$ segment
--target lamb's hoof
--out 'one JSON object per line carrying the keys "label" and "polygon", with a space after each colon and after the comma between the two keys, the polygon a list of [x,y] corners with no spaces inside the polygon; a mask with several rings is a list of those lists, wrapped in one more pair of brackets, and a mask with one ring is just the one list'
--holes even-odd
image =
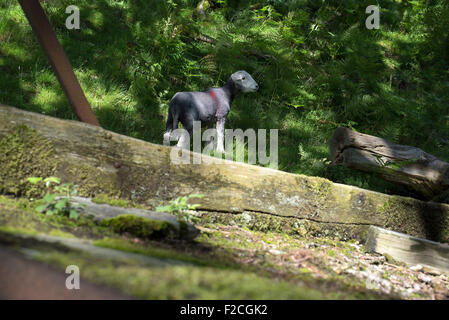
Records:
{"label": "lamb's hoof", "polygon": [[170,132],[169,134],[168,132],[164,134],[163,139],[163,145],[165,146],[169,146],[170,144]]}

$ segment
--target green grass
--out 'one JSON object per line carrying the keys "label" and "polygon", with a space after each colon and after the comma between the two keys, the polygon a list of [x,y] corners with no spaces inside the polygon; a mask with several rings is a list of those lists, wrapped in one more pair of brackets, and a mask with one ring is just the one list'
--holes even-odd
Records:
{"label": "green grass", "polygon": [[[340,125],[353,127],[358,131],[383,137],[396,143],[416,146],[445,160],[449,161],[449,65],[449,5],[446,0],[420,1],[381,0],[381,29],[368,31],[365,27],[365,9],[372,1],[302,0],[278,1],[274,0],[214,1],[205,22],[192,17],[197,0],[158,1],[131,0],[127,1],[77,1],[81,16],[81,30],[65,29],[66,8],[72,1],[56,0],[42,3],[82,86],[102,126],[109,130],[156,143],[161,143],[169,100],[177,91],[198,90],[223,84],[232,72],[243,69],[252,74],[261,87],[258,93],[239,96],[230,111],[227,128],[279,129],[279,170],[325,177],[336,182],[354,185],[387,193],[408,194],[405,190],[381,180],[375,176],[329,165],[328,145],[334,129]],[[0,103],[67,119],[76,119],[16,0],[0,0]],[[202,33],[217,39],[217,45],[192,40],[193,33]],[[273,57],[266,59],[248,53],[248,48]]]}

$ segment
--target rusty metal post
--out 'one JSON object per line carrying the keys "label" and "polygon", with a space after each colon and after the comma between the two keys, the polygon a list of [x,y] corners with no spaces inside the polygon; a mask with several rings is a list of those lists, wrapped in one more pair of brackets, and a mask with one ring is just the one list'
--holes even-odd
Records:
{"label": "rusty metal post", "polygon": [[75,75],[71,65],[62,47],[57,38],[43,9],[38,0],[18,0],[29,22],[51,64],[54,71],[75,113],[80,121],[99,126],[99,123],[94,114]]}

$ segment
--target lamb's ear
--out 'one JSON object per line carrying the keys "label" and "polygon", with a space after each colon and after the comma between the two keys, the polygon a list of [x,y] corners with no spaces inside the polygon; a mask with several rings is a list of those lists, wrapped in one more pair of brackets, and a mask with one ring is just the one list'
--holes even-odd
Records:
{"label": "lamb's ear", "polygon": [[235,81],[242,80],[243,76],[244,75],[240,72],[238,71],[236,72],[231,75],[231,79],[235,82]]}

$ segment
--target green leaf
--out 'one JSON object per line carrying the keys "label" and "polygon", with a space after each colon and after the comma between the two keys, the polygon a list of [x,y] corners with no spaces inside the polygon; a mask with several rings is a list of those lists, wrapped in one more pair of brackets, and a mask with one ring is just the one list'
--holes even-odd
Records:
{"label": "green leaf", "polygon": [[161,206],[156,208],[156,211],[159,212],[170,212],[171,206],[167,205],[168,206]]}
{"label": "green leaf", "polygon": [[54,194],[48,194],[48,193],[44,196],[43,200],[48,203],[51,203],[56,197],[56,195]]}
{"label": "green leaf", "polygon": [[182,197],[179,199],[179,203],[178,204],[183,207],[184,206],[187,204],[187,199],[188,201],[187,197]]}
{"label": "green leaf", "polygon": [[76,210],[72,209],[71,209],[69,213],[69,218],[76,219],[78,219],[79,215],[79,214]]}
{"label": "green leaf", "polygon": [[30,177],[26,179],[29,181],[27,182],[30,182],[32,184],[36,184],[41,181],[42,181],[42,177]]}
{"label": "green leaf", "polygon": [[49,177],[45,179],[44,178],[44,182],[52,182],[58,184],[60,183],[60,179],[57,177],[52,176],[50,177]]}
{"label": "green leaf", "polygon": [[35,210],[41,213],[47,209],[47,205],[45,204],[37,206]]}
{"label": "green leaf", "polygon": [[66,205],[68,201],[68,199],[64,198],[59,200],[58,200],[56,204],[55,203],[55,208],[59,210],[62,210]]}

